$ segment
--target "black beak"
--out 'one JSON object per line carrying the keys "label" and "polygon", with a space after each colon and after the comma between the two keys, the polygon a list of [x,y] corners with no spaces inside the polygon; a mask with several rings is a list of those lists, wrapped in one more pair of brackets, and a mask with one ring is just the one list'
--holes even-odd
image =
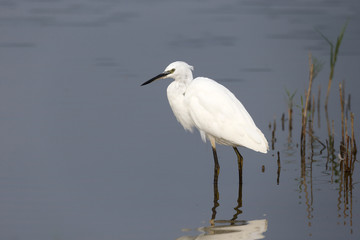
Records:
{"label": "black beak", "polygon": [[165,77],[169,74],[173,72],[170,71],[165,71],[167,72],[164,72],[154,77],[147,81],[142,84],[141,85],[141,86],[146,85],[156,80],[161,79]]}

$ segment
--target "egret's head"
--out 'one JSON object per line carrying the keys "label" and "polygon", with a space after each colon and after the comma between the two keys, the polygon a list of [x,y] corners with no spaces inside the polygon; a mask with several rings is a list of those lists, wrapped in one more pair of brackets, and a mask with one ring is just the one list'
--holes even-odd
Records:
{"label": "egret's head", "polygon": [[193,80],[192,79],[192,74],[193,66],[191,66],[185,62],[181,61],[176,61],[167,66],[164,72],[147,81],[140,86],[146,85],[156,80],[166,78],[172,78],[177,81],[184,81],[184,82]]}

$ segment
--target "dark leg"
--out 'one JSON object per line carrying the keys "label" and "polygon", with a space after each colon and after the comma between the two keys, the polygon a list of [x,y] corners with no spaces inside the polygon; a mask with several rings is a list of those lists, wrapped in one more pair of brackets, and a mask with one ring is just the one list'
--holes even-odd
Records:
{"label": "dark leg", "polygon": [[217,214],[216,209],[219,205],[218,201],[219,201],[218,183],[218,179],[220,168],[220,164],[219,166],[218,159],[216,149],[215,147],[212,147],[214,160],[214,180],[213,185],[214,189],[213,190],[214,196],[213,203],[212,214],[210,222],[213,227],[215,224],[216,212]]}
{"label": "dark leg", "polygon": [[233,147],[234,150],[237,156],[238,165],[239,179],[239,184],[242,184],[242,172],[243,162],[243,158],[242,156],[236,147]]}
{"label": "dark leg", "polygon": [[234,150],[237,156],[238,165],[239,181],[238,197],[237,202],[237,206],[234,208],[236,212],[231,220],[232,220],[232,225],[234,225],[238,217],[242,212],[243,211],[239,209],[242,207],[242,174],[243,162],[243,158],[242,156],[236,147],[233,147]]}
{"label": "dark leg", "polygon": [[242,204],[242,185],[243,184],[239,183],[238,193],[237,206],[233,209],[237,212],[233,215],[233,218],[231,220],[231,225],[234,225],[238,219],[238,217],[243,211],[241,210]]}
{"label": "dark leg", "polygon": [[213,154],[214,160],[214,184],[216,183],[217,185],[220,168],[220,164],[219,166],[218,159],[216,149],[217,148],[212,147]]}

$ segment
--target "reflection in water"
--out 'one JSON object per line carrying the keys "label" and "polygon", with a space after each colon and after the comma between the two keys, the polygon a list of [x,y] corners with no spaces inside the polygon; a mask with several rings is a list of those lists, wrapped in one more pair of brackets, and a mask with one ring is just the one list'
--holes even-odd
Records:
{"label": "reflection in water", "polygon": [[[308,226],[311,227],[311,222],[314,217],[314,210],[313,203],[314,199],[313,190],[313,165],[315,154],[318,150],[318,155],[322,155],[325,148],[327,148],[327,155],[326,170],[331,170],[330,183],[338,183],[338,200],[337,207],[339,220],[343,219],[343,226],[350,226],[350,233],[353,233],[352,214],[352,190],[353,188],[352,175],[354,168],[354,162],[356,158],[356,152],[352,152],[351,144],[345,144],[341,139],[340,144],[339,159],[336,155],[335,142],[334,120],[330,122],[327,109],[325,109],[325,115],[327,124],[328,138],[326,141],[326,147],[318,138],[314,136],[313,124],[309,121],[308,126],[309,144],[303,147],[308,151],[304,151],[301,155],[301,167],[300,190],[304,193],[307,216],[308,222]],[[345,118],[341,123],[346,125],[347,119]],[[347,134],[347,129],[345,133],[345,138],[351,139]],[[315,142],[320,143],[320,145],[316,146]]]}
{"label": "reflection in water", "polygon": [[279,185],[280,181],[281,164],[280,159],[280,153],[281,152],[277,151],[277,157],[278,155],[277,164],[278,167],[277,172],[277,185]]}
{"label": "reflection in water", "polygon": [[[235,222],[237,219],[238,215],[242,213],[243,212],[239,209],[242,207],[242,182],[243,184],[242,178],[243,158],[242,156],[236,147],[233,147],[234,150],[237,156],[238,168],[239,185],[238,192],[237,206],[234,208],[236,212],[230,222]],[[210,221],[212,226],[214,226],[215,222],[216,214],[216,209],[219,205],[218,201],[219,201],[218,180],[219,171],[220,167],[219,168],[217,156],[215,150],[214,155],[214,160],[215,164],[214,169],[214,174],[213,189],[214,195],[212,212],[212,216]]]}
{"label": "reflection in water", "polygon": [[267,229],[267,220],[265,219],[248,221],[242,220],[238,220],[239,215],[242,213],[241,206],[242,208],[242,186],[243,182],[242,178],[243,158],[242,156],[236,147],[233,147],[237,157],[238,167],[238,174],[239,178],[237,203],[234,208],[235,212],[233,216],[230,220],[215,220],[217,213],[216,209],[220,206],[219,201],[220,197],[218,189],[218,177],[220,168],[218,164],[217,154],[214,151],[214,160],[215,164],[214,169],[213,194],[213,206],[211,210],[212,212],[210,223],[210,226],[197,228],[197,230],[201,234],[194,236],[183,236],[177,239],[178,240],[205,239],[245,239],[249,240],[254,239],[260,239],[265,238],[263,234]]}
{"label": "reflection in water", "polygon": [[[326,139],[325,141],[315,135],[320,133],[320,103],[321,89],[319,85],[318,94],[317,105],[315,105],[315,96],[311,94],[311,83],[312,79],[311,76],[305,104],[302,109],[300,149],[300,177],[299,179],[300,199],[304,198],[305,209],[309,227],[311,227],[315,212],[314,207],[314,199],[313,168],[317,167],[313,162],[320,162],[318,158],[325,154],[327,160],[324,165],[326,176],[330,176],[329,183],[334,184],[338,184],[337,210],[339,220],[338,224],[340,225],[342,220],[344,226],[350,226],[350,233],[353,233],[353,224],[352,220],[353,212],[353,201],[352,197],[353,187],[353,181],[352,176],[354,171],[357,151],[354,132],[354,115],[350,111],[350,104],[345,104],[344,82],[339,84],[340,106],[341,115],[337,113],[337,116],[341,116],[341,135],[340,139],[335,139],[335,121],[329,118],[328,108],[325,106],[326,131]],[[287,152],[292,145],[292,124],[289,120],[289,130],[287,148]],[[351,127],[348,127],[349,118],[347,113],[350,113],[350,119]],[[314,125],[315,119],[315,114],[317,114],[318,123]],[[275,125],[272,134],[274,140],[275,132]],[[339,142],[339,149],[337,152],[336,145]],[[313,69],[311,67],[310,72],[310,76]],[[331,170],[331,173],[326,173]],[[309,236],[313,235],[310,232]],[[278,161],[280,159],[278,154]]]}
{"label": "reflection in water", "polygon": [[341,174],[339,184],[338,201],[337,205],[338,215],[339,220],[338,224],[342,224],[340,222],[341,218],[343,218],[343,226],[348,225],[352,228],[350,230],[351,234],[353,232],[352,225],[353,227],[352,216],[353,205],[352,196],[353,184],[352,180],[352,176],[349,172],[345,171],[341,171]]}
{"label": "reflection in water", "polygon": [[[279,185],[280,179],[281,166],[280,157],[280,153],[281,152],[277,151],[277,185]],[[275,118],[273,124],[272,137],[271,146],[272,144],[272,150],[275,150],[275,146],[276,138],[275,134],[276,132],[276,119]],[[282,131],[284,131],[285,127],[285,114],[282,114],[281,121],[282,127]],[[290,131],[291,133],[291,130]],[[290,147],[290,144],[289,145]]]}
{"label": "reflection in water", "polygon": [[176,239],[179,240],[195,240],[204,239],[204,240],[208,239],[231,240],[229,239],[248,240],[263,239],[264,237],[263,233],[267,231],[267,219],[260,219],[262,220],[242,221],[237,222],[237,225],[229,225],[215,226],[203,227],[196,229],[201,233],[196,236],[184,236]]}
{"label": "reflection in water", "polygon": [[[242,206],[242,181],[240,181],[240,178],[242,178],[242,173],[239,177],[238,193],[237,204],[235,208],[234,206],[235,213],[232,218],[231,220],[225,220],[232,225],[234,225],[237,221],[238,216],[242,213],[242,210],[240,209]],[[221,205],[217,202],[219,202],[219,198],[218,183],[216,182],[214,182],[214,196],[213,203],[211,221],[210,219],[211,226],[215,226],[215,223],[224,222],[223,220],[215,220],[217,212],[216,213],[216,208]]]}
{"label": "reflection in water", "polygon": [[[214,225],[214,221],[217,213],[216,210],[216,209],[219,205],[218,200],[219,202],[219,195],[218,186],[218,182],[214,180],[213,187],[214,187],[213,192],[213,201],[212,214],[210,222],[211,222],[211,225]],[[214,177],[215,179],[215,175],[214,173]]]}
{"label": "reflection in water", "polygon": [[[308,174],[306,174],[306,171],[305,156],[303,157],[301,161],[301,170],[300,187],[301,191],[300,194],[303,192],[305,196],[305,202],[307,215],[308,223],[309,228],[311,225],[311,221],[313,218],[313,191],[312,170],[312,166],[313,160],[311,157],[308,169]],[[309,175],[309,179],[307,181],[307,175]]]}
{"label": "reflection in water", "polygon": [[[248,240],[257,239],[263,239],[264,237],[263,233],[267,231],[267,220],[265,219],[248,221],[242,220],[238,220],[239,215],[242,213],[241,206],[242,208],[242,174],[243,158],[239,152],[235,147],[234,149],[237,156],[239,175],[238,193],[237,204],[234,209],[235,213],[230,220],[215,220],[217,214],[216,210],[219,205],[218,177],[218,170],[216,166],[214,168],[214,180],[213,185],[214,195],[211,220],[210,221],[211,225],[207,227],[201,227],[196,230],[201,234],[194,236],[182,236],[176,240],[212,239],[220,239],[224,240],[229,239],[244,239]],[[217,227],[216,224],[220,224]]]}
{"label": "reflection in water", "polygon": [[272,134],[271,149],[274,150],[275,148],[276,136],[275,138],[276,126],[276,120],[274,117],[273,127]]}
{"label": "reflection in water", "polygon": [[[304,204],[306,213],[308,228],[312,227],[315,216],[314,201],[314,189],[315,189],[313,180],[319,177],[313,175],[314,168],[321,166],[320,164],[321,158],[325,158],[323,174],[330,177],[329,183],[338,185],[336,188],[338,192],[337,197],[337,210],[338,224],[348,226],[351,234],[353,233],[353,174],[355,167],[357,151],[354,130],[354,114],[350,111],[351,107],[349,103],[351,98],[349,93],[347,98],[344,91],[344,82],[339,84],[340,106],[342,108],[337,111],[337,116],[341,116],[341,126],[337,126],[341,131],[340,135],[335,135],[335,121],[329,118],[328,108],[325,108],[324,114],[326,122],[325,137],[325,141],[316,135],[321,134],[320,113],[320,107],[321,87],[319,86],[317,94],[318,99],[308,91],[309,97],[308,104],[305,104],[303,112],[307,112],[308,116],[302,119],[302,132],[300,148],[300,160],[299,199],[305,199],[299,202]],[[283,124],[287,122],[288,126],[287,142],[285,146],[286,153],[292,156],[298,151],[294,144],[292,135],[293,125],[291,118],[292,111],[290,106],[288,110],[289,115],[287,121],[282,116],[282,129],[287,129]],[[274,126],[269,125],[269,129],[272,130],[272,141],[273,147],[276,140],[275,136],[276,126],[274,120]],[[280,158],[278,150],[278,179],[277,183],[279,184],[279,180],[280,166],[279,162]],[[317,114],[317,125],[315,116]],[[313,235],[310,231],[309,236]],[[317,162],[316,166],[313,162]],[[345,99],[349,101],[346,103]]]}

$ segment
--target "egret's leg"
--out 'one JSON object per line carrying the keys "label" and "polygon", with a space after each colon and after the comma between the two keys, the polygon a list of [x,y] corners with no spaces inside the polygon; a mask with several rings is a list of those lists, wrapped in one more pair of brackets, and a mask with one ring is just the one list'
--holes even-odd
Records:
{"label": "egret's leg", "polygon": [[212,150],[213,151],[214,163],[215,164],[214,167],[214,184],[216,184],[217,185],[219,173],[220,171],[220,166],[218,162],[217,151],[216,153],[216,148],[213,147]]}
{"label": "egret's leg", "polygon": [[233,147],[234,150],[237,156],[238,165],[239,179],[239,184],[242,184],[242,172],[243,162],[243,158],[242,156],[236,147]]}
{"label": "egret's leg", "polygon": [[238,169],[241,170],[243,166],[243,158],[242,156],[236,147],[233,147],[234,150],[237,156],[238,160]]}
{"label": "egret's leg", "polygon": [[210,140],[212,147],[213,154],[214,160],[214,180],[213,184],[214,190],[214,195],[212,212],[212,216],[210,222],[212,227],[213,225],[214,227],[216,215],[216,209],[219,205],[218,201],[219,201],[218,183],[218,179],[220,168],[220,164],[219,166],[218,159],[216,149],[215,141],[214,139],[210,139]]}
{"label": "egret's leg", "polygon": [[238,193],[237,206],[233,209],[237,212],[233,215],[233,218],[231,220],[231,225],[234,225],[238,219],[238,217],[243,211],[241,210],[242,204],[242,184],[243,183],[239,182]]}
{"label": "egret's leg", "polygon": [[232,220],[232,225],[234,224],[238,217],[242,212],[242,210],[240,209],[242,206],[242,172],[243,162],[243,158],[236,147],[234,147],[234,150],[237,156],[238,163],[239,181],[238,196],[237,203],[238,203],[236,207],[234,208],[236,212],[233,217]]}
{"label": "egret's leg", "polygon": [[218,178],[220,170],[220,166],[218,162],[218,159],[216,149],[215,141],[214,139],[210,139],[210,140],[212,147],[213,154],[214,160],[214,184],[218,182]]}
{"label": "egret's leg", "polygon": [[218,159],[216,149],[217,148],[212,148],[214,160],[215,168],[219,170],[220,168],[220,164],[219,166]]}
{"label": "egret's leg", "polygon": [[215,226],[215,220],[217,212],[216,210],[219,205],[219,197],[218,184],[216,175],[216,171],[214,174],[213,192],[213,201],[212,214],[210,222],[211,226]]}

